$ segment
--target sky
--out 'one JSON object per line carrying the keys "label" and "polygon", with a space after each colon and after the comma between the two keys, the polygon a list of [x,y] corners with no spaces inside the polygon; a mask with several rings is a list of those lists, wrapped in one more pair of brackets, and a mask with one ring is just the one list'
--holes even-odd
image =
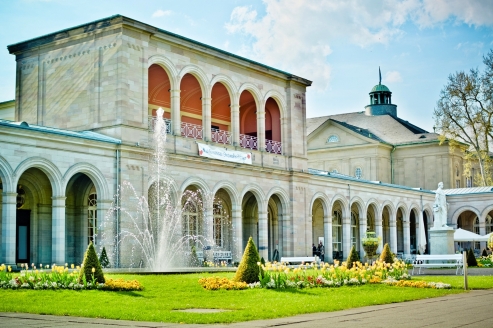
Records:
{"label": "sky", "polygon": [[429,131],[433,132],[433,111],[450,74],[475,68],[483,69],[483,56],[493,48],[493,0],[250,0],[179,0],[98,0],[0,0],[0,50],[0,102],[15,99],[15,57],[9,54],[6,47],[12,44],[117,14],[123,15],[157,27],[291,73],[314,82],[307,92],[307,118],[343,113],[363,111],[369,100],[369,92],[378,82],[378,67],[382,68],[382,81],[392,92],[392,102],[397,105],[398,116]]}

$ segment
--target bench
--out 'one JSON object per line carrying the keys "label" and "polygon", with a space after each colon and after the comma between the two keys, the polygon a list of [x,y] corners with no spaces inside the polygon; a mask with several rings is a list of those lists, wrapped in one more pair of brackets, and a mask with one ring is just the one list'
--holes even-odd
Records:
{"label": "bench", "polygon": [[293,264],[298,263],[312,263],[317,262],[318,257],[311,256],[313,257],[281,257],[281,263]]}
{"label": "bench", "polygon": [[231,263],[232,261],[232,252],[230,251],[213,251],[213,256],[214,262],[218,262],[225,261],[228,263]]}
{"label": "bench", "polygon": [[458,274],[460,269],[464,270],[463,254],[443,254],[441,255],[416,255],[415,259],[413,262],[413,269],[412,274],[414,274],[414,269],[419,267],[418,274],[421,274],[421,268],[440,268],[449,267],[456,268],[456,275]]}

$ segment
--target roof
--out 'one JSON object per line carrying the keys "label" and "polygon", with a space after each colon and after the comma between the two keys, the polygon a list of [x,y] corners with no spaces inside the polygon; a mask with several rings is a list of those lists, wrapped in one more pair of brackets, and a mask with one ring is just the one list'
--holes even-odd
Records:
{"label": "roof", "polygon": [[26,122],[17,122],[5,120],[0,119],[0,127],[3,126],[5,127],[22,129],[39,132],[66,136],[98,141],[116,144],[121,144],[121,140],[103,135],[95,132],[89,131],[72,131],[49,127],[30,124]]}
{"label": "roof", "polygon": [[386,92],[390,92],[389,88],[386,86],[381,84],[377,84],[379,85],[375,85],[372,89],[371,92],[378,92],[382,91]]}
{"label": "roof", "polygon": [[382,181],[372,181],[363,179],[359,179],[355,177],[350,176],[339,173],[331,172],[315,169],[308,168],[308,173],[317,176],[323,176],[328,178],[332,178],[349,181],[364,183],[373,185],[377,185],[406,190],[422,192],[428,194],[435,194],[432,191],[424,189],[418,188],[414,188],[406,186],[380,182]]}
{"label": "roof", "polygon": [[[217,53],[249,63],[287,76],[288,79],[295,80],[308,86],[312,85],[312,81],[300,77],[295,75],[266,65],[237,55],[223,50],[182,36],[150,25],[119,14],[111,16],[87,23],[68,28],[38,37],[13,44],[7,46],[9,53],[11,54],[52,42],[57,42],[78,33],[89,33],[100,29],[107,28],[112,25],[121,24],[126,24],[135,28],[139,28],[153,34],[159,33],[176,38],[180,39],[200,47],[212,50]],[[78,29],[82,30],[79,32],[73,32]]]}
{"label": "roof", "polygon": [[463,195],[467,194],[488,193],[492,193],[493,195],[493,186],[488,186],[484,187],[480,187],[464,188],[446,189],[443,189],[445,195]]}
{"label": "roof", "polygon": [[438,134],[434,133],[430,133],[404,120],[387,114],[371,116],[365,114],[365,112],[355,112],[306,119],[308,136],[329,120],[342,125],[368,138],[371,133],[371,138],[375,140],[393,145],[403,145],[425,143],[434,142],[438,142]]}

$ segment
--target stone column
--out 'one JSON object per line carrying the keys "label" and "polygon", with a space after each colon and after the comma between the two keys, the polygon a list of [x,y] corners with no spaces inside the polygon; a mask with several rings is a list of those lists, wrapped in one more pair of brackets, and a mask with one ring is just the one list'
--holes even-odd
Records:
{"label": "stone column", "polygon": [[265,110],[262,106],[262,109],[257,111],[257,133],[258,141],[257,139],[258,144],[257,146],[259,151],[265,151],[265,122]]}
{"label": "stone column", "polygon": [[[479,227],[479,233],[482,237],[483,236],[486,234],[486,225],[485,223],[486,217],[482,220],[480,220]],[[487,242],[482,241],[484,242],[480,242],[480,250],[481,254],[483,249],[486,249],[487,243]]]}
{"label": "stone column", "polygon": [[213,231],[213,202],[204,201],[204,219],[203,217],[204,222],[203,233],[205,237],[206,241],[205,246],[210,246],[210,249],[204,249],[204,257],[209,261],[214,261],[213,255],[213,251],[215,247],[215,243]]}
{"label": "stone column", "polygon": [[65,204],[66,196],[56,196],[52,198],[52,256],[51,263],[59,265],[64,265],[66,261],[65,254],[66,256],[66,225],[65,208]]}
{"label": "stone column", "polygon": [[351,223],[350,214],[349,212],[349,216],[344,217],[342,221],[342,232],[343,238],[342,243],[343,257],[343,261],[348,256],[350,251],[351,245]]}
{"label": "stone column", "polygon": [[327,262],[333,262],[333,254],[332,233],[332,216],[329,214],[325,214],[324,217],[324,238],[325,256],[324,261]]}
{"label": "stone column", "polygon": [[393,218],[389,218],[390,239],[390,246],[391,250],[395,255],[397,252],[397,232],[396,219],[395,217]]}
{"label": "stone column", "polygon": [[383,245],[383,236],[382,219],[381,212],[379,215],[378,213],[375,219],[375,230],[377,237],[379,237],[381,238],[381,242],[379,244],[377,251],[377,253],[381,253],[382,251]]}
{"label": "stone column", "polygon": [[232,219],[234,239],[235,243],[234,244],[234,250],[232,250],[233,260],[238,262],[241,260],[243,253],[243,233],[242,218],[242,214],[241,205],[234,204],[232,207]]}
{"label": "stone column", "polygon": [[1,263],[8,265],[16,265],[16,201],[17,193],[13,192],[3,192],[2,197],[2,219],[1,223],[2,229],[2,237],[1,241],[2,249],[2,254]]}
{"label": "stone column", "polygon": [[363,259],[365,256],[365,251],[362,244],[363,238],[366,238],[367,226],[367,217],[365,216],[361,216],[359,219],[359,226],[360,232],[359,230],[360,236],[359,240],[360,246],[359,244],[360,254],[360,258],[363,263]]}
{"label": "stone column", "polygon": [[181,90],[180,89],[176,89],[174,90],[170,90],[171,104],[171,116],[172,124],[171,131],[172,129],[172,134],[176,136],[181,136],[181,123],[180,102],[180,94]]}
{"label": "stone column", "polygon": [[259,238],[259,243],[258,248],[260,256],[261,257],[263,257],[265,261],[268,261],[268,217],[267,210],[265,209],[261,209],[259,208],[258,220],[259,232],[258,230]]}
{"label": "stone column", "polygon": [[240,108],[239,104],[231,104],[231,134],[232,140],[231,140],[233,145],[236,146],[240,145]]}
{"label": "stone column", "polygon": [[206,141],[211,141],[211,100],[213,100],[209,97],[202,97],[202,117],[203,135],[203,139]]}
{"label": "stone column", "polygon": [[409,256],[411,252],[410,249],[410,222],[408,221],[403,220],[403,235],[404,251],[404,255]]}

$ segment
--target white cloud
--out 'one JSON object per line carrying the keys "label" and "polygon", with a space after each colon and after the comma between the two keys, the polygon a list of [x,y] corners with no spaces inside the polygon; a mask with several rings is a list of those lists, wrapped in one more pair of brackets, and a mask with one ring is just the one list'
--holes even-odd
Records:
{"label": "white cloud", "polygon": [[173,13],[172,12],[171,10],[162,11],[164,10],[159,9],[155,11],[152,15],[152,17],[158,17],[169,16]]}
{"label": "white cloud", "polygon": [[383,79],[385,83],[395,83],[402,82],[402,78],[399,72],[397,71],[390,71],[386,73],[384,79]]}
{"label": "white cloud", "polygon": [[328,86],[331,71],[328,59],[333,50],[330,45],[336,40],[346,41],[361,47],[368,47],[375,44],[387,44],[404,35],[400,27],[410,20],[422,29],[452,19],[472,25],[493,25],[493,1],[468,0],[385,0],[381,1],[351,0],[344,1],[332,0],[307,1],[301,0],[263,0],[265,7],[265,15],[261,16],[251,7],[242,6],[234,8],[225,27],[229,33],[247,35],[253,42],[241,46],[240,54],[309,79],[314,80],[314,89],[323,90]]}

